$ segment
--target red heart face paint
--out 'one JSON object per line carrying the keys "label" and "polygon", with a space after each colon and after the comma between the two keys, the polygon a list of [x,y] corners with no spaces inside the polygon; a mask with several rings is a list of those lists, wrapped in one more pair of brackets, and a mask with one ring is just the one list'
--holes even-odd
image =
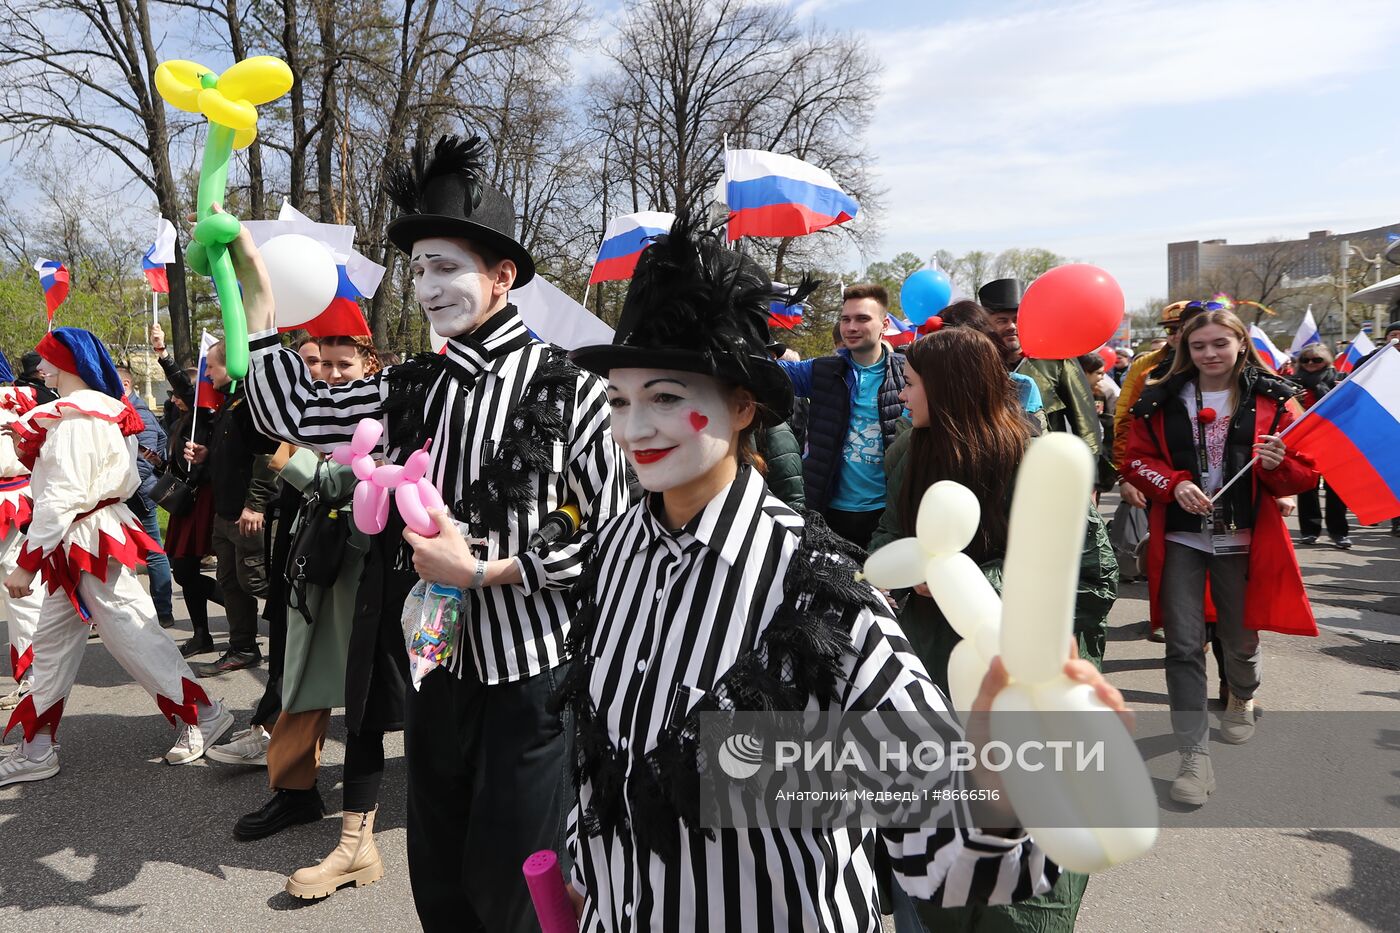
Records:
{"label": "red heart face paint", "polygon": [[692,411],[689,415],[689,420],[692,427],[697,433],[702,432],[709,423],[709,418],[697,411]]}

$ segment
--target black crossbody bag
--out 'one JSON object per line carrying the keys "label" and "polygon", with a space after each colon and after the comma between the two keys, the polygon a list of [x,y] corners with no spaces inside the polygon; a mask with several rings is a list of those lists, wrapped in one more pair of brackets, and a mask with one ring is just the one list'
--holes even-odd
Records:
{"label": "black crossbody bag", "polygon": [[322,464],[318,463],[312,485],[314,491],[307,499],[301,513],[302,518],[292,540],[285,576],[288,586],[288,605],[300,613],[308,624],[315,622],[307,597],[307,588],[311,586],[332,587],[340,575],[351,533],[350,525],[351,513],[344,508],[350,500],[349,496],[333,501],[324,499],[319,492]]}

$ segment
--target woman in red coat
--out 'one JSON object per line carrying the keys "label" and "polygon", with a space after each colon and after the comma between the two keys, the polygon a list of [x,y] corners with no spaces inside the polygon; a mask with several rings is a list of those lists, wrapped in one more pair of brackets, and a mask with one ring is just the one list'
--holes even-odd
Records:
{"label": "woman in red coat", "polygon": [[[1254,732],[1253,696],[1260,682],[1259,630],[1316,635],[1316,629],[1291,541],[1274,500],[1316,486],[1317,475],[1308,462],[1284,446],[1277,436],[1302,412],[1293,396],[1297,388],[1269,371],[1250,342],[1245,326],[1232,312],[1221,310],[1197,314],[1181,329],[1180,350],[1167,374],[1147,387],[1134,407],[1124,477],[1149,498],[1149,589],[1153,621],[1166,629],[1166,683],[1182,762],[1170,795],[1179,802],[1202,805],[1216,786],[1207,746],[1205,628],[1206,581],[1208,577],[1230,688],[1229,702],[1221,720],[1221,739],[1236,745],[1247,741]],[[1212,502],[1212,497],[1253,459],[1249,473]]]}

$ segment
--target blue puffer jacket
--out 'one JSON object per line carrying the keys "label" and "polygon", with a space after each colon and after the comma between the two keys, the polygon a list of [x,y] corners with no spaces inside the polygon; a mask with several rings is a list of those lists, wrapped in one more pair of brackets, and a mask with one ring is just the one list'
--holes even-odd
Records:
{"label": "blue puffer jacket", "polygon": [[[796,397],[810,399],[803,473],[807,508],[814,511],[826,510],[834,491],[842,463],[842,452],[849,428],[851,409],[857,388],[855,371],[847,348],[841,348],[832,356],[795,362],[779,361],[791,380]],[[879,392],[877,404],[885,449],[892,444],[896,436],[896,426],[903,409],[898,397],[904,386],[904,356],[887,351],[884,355],[885,372]]]}

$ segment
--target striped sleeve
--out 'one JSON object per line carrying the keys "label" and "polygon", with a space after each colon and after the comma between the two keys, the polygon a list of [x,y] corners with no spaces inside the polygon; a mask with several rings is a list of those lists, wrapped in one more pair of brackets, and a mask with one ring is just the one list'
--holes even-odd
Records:
{"label": "striped sleeve", "polygon": [[258,429],[265,434],[296,445],[324,451],[349,441],[361,419],[368,417],[383,418],[384,390],[382,374],[334,388],[322,382],[313,382],[300,356],[293,350],[281,348],[277,332],[270,329],[253,335],[249,339],[250,361],[246,389],[249,406]]}
{"label": "striped sleeve", "polygon": [[627,510],[629,502],[622,456],[612,437],[609,412],[603,382],[594,375],[580,375],[577,388],[565,471],[571,502],[580,508],[581,532],[565,544],[552,547],[542,554],[538,551],[522,550],[516,557],[522,571],[522,587],[527,595],[542,588],[561,589],[568,587],[581,574],[583,549],[599,528],[611,518]]}
{"label": "striped sleeve", "polygon": [[[1059,869],[1026,834],[1011,838],[987,834],[970,825],[966,806],[951,807],[956,824],[908,829],[881,829],[879,836],[887,850],[895,877],[909,895],[947,908],[977,904],[1004,904],[1047,892],[1058,878]],[[878,614],[866,609],[857,621],[852,635],[856,651],[845,708],[849,711],[883,710],[912,712],[939,722],[939,732],[945,736],[962,734],[945,698],[932,681],[898,625],[884,610]],[[955,775],[954,786],[962,784]]]}

